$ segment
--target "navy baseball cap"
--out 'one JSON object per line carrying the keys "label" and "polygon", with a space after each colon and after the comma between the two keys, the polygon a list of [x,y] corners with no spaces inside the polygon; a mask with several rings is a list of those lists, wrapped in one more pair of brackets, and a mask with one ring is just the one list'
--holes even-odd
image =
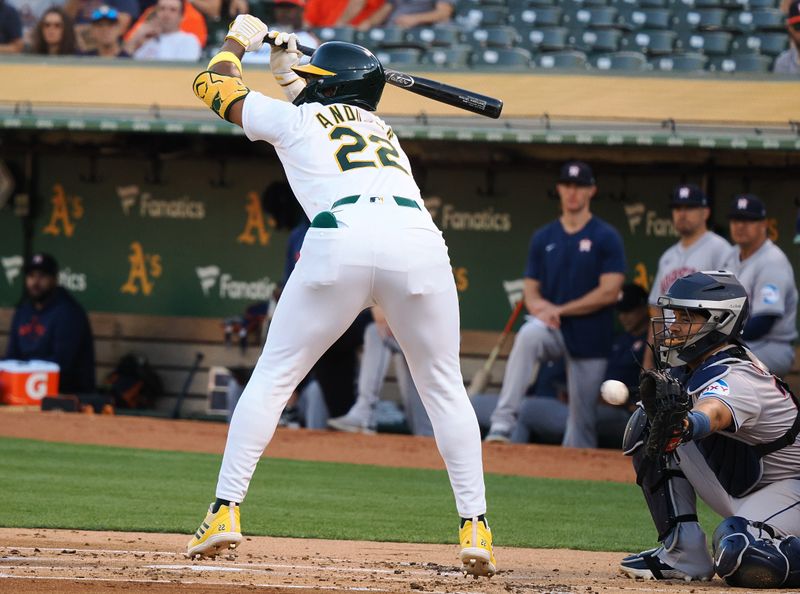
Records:
{"label": "navy baseball cap", "polygon": [[573,183],[579,186],[594,186],[596,183],[591,167],[583,161],[571,161],[564,164],[561,168],[559,179],[559,183],[569,184]]}
{"label": "navy baseball cap", "polygon": [[754,194],[740,194],[733,198],[728,216],[732,220],[743,220],[758,221],[766,219],[766,208],[763,202]]}
{"label": "navy baseball cap", "polygon": [[640,285],[633,283],[626,283],[622,288],[616,306],[616,310],[623,312],[629,312],[640,307],[648,306],[648,294]]}
{"label": "navy baseball cap", "polygon": [[709,202],[707,197],[699,186],[692,184],[683,184],[676,187],[673,192],[670,202],[671,208],[682,207],[709,207]]}
{"label": "navy baseball cap", "polygon": [[50,276],[58,276],[58,263],[52,255],[45,253],[35,253],[28,261],[25,265],[24,270],[25,274],[35,271],[39,271]]}
{"label": "navy baseball cap", "polygon": [[98,22],[103,20],[107,20],[113,22],[117,22],[119,19],[119,13],[115,8],[104,5],[94,10],[91,16],[91,22],[93,23]]}

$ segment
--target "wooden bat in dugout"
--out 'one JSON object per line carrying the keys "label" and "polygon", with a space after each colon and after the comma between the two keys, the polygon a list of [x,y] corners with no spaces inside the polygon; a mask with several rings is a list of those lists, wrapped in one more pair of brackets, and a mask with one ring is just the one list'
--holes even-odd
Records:
{"label": "wooden bat in dugout", "polygon": [[[477,114],[496,119],[501,115],[503,104],[502,100],[459,88],[426,78],[416,77],[401,72],[385,69],[385,77],[387,83],[431,99]],[[314,52],[314,48],[298,44],[298,50],[306,56],[311,56]],[[265,42],[272,44],[272,40],[266,37]]]}
{"label": "wooden bat in dugout", "polygon": [[524,304],[524,299],[520,299],[517,303],[508,320],[504,329],[487,359],[484,364],[475,374],[472,378],[467,391],[470,397],[482,392],[485,390],[491,378],[491,371],[498,356],[500,351],[508,338],[512,328],[523,308]]}

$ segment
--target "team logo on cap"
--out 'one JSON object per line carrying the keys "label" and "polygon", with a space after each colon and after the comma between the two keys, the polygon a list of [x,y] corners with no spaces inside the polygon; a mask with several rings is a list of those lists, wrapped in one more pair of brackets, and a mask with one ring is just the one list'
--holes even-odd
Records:
{"label": "team logo on cap", "polygon": [[685,199],[689,198],[690,194],[690,188],[686,187],[682,187],[679,191],[679,198],[684,199]]}
{"label": "team logo on cap", "polygon": [[737,204],[737,209],[742,210],[746,210],[748,207],[748,199],[746,198],[739,198]]}
{"label": "team logo on cap", "polygon": [[580,168],[576,165],[570,165],[568,173],[569,177],[578,177],[580,172]]}

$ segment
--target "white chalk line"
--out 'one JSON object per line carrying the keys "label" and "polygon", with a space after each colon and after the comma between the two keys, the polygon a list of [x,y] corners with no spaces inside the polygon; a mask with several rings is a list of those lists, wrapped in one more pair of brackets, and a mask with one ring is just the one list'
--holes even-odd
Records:
{"label": "white chalk line", "polygon": [[[55,548],[35,547],[42,551],[56,551],[60,552],[65,550],[74,551],[54,557],[37,555],[29,557],[9,556],[0,557],[0,564],[5,560],[22,561],[43,560],[61,562],[80,558],[82,553],[94,554],[105,553],[110,553],[119,555],[163,554],[187,558],[183,553],[169,553],[146,551],[124,550],[86,549]],[[324,565],[311,565],[268,563],[253,563],[222,561],[228,566],[251,568],[271,568],[297,570],[320,570],[347,573],[363,573],[368,574],[375,573],[393,575],[396,570],[375,568],[330,566]],[[437,571],[432,568],[427,570],[416,569],[412,570],[403,569],[401,575],[429,576]],[[461,571],[454,569],[441,571],[440,576],[461,576]],[[6,550],[34,550],[34,547],[23,547],[5,546]],[[407,568],[407,564],[397,564]],[[187,568],[192,567],[186,564]]]}
{"label": "white chalk line", "polygon": [[[44,577],[36,576],[19,576],[10,574],[0,573],[0,579],[17,579],[63,581],[94,582],[117,582],[140,583],[151,583],[179,585],[225,586],[231,588],[250,588],[255,587],[259,588],[282,589],[342,591],[351,592],[393,592],[397,590],[390,590],[360,586],[299,585],[295,584],[272,584],[268,583],[260,584],[249,583],[233,584],[229,582],[204,580],[204,581],[152,579],[120,578],[102,578],[55,576]],[[465,591],[450,591],[424,590],[425,594],[483,594],[479,592]]]}

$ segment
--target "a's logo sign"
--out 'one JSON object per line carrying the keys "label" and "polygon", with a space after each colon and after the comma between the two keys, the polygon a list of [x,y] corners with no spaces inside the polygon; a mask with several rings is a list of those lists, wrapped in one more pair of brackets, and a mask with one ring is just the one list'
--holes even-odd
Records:
{"label": "a's logo sign", "polygon": [[74,196],[67,196],[61,183],[53,185],[53,195],[51,201],[53,207],[48,225],[43,228],[43,233],[55,236],[59,236],[62,232],[67,237],[72,237],[75,230],[75,225],[73,221],[83,217],[84,211],[81,198]]}
{"label": "a's logo sign", "polygon": [[1,259],[2,264],[8,284],[11,285],[19,274],[23,266],[23,258],[19,255],[14,255],[16,256],[5,257]]}
{"label": "a's logo sign", "polygon": [[195,270],[200,281],[201,287],[205,296],[209,296],[211,290],[217,282],[221,271],[218,266],[210,265],[212,266],[198,267]]}
{"label": "a's logo sign", "polygon": [[409,75],[397,72],[391,72],[388,77],[386,81],[393,85],[404,88],[409,88],[415,84],[415,80]]}
{"label": "a's logo sign", "polygon": [[47,389],[48,377],[46,373],[32,373],[27,379],[25,385],[25,391],[30,398],[38,400],[44,398],[47,394]]}
{"label": "a's logo sign", "polygon": [[748,200],[745,198],[739,198],[737,202],[737,209],[740,210],[746,210],[748,206]]}
{"label": "a's logo sign", "polygon": [[153,279],[159,278],[162,273],[162,269],[161,256],[157,254],[146,254],[143,249],[141,243],[135,241],[130,244],[131,251],[128,258],[130,266],[127,282],[120,288],[121,292],[136,295],[141,291],[145,296],[149,296],[152,292],[154,287]]}
{"label": "a's logo sign", "polygon": [[644,203],[636,203],[624,206],[625,213],[628,221],[631,234],[634,234],[637,228],[641,223],[644,214],[646,209]]}
{"label": "a's logo sign", "polygon": [[270,236],[266,229],[264,216],[258,195],[254,192],[249,192],[247,196],[245,209],[247,216],[245,227],[241,234],[237,238],[237,242],[249,245],[253,245],[257,242],[264,247],[268,244]]}

